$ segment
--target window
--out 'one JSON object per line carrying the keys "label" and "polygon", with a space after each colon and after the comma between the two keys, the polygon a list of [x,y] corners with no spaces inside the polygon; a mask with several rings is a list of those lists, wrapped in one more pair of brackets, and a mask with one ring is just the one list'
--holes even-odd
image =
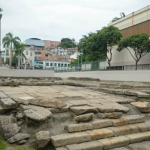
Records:
{"label": "window", "polygon": [[50,63],[50,66],[53,66],[53,63]]}
{"label": "window", "polygon": [[54,66],[57,66],[57,63],[55,63]]}
{"label": "window", "polygon": [[68,64],[68,67],[70,67],[70,64]]}
{"label": "window", "polygon": [[39,64],[43,64],[43,62],[39,62]]}
{"label": "window", "polygon": [[58,63],[58,67],[60,67],[60,63]]}
{"label": "window", "polygon": [[28,51],[26,51],[26,55],[28,55]]}
{"label": "window", "polygon": [[65,64],[65,67],[67,67],[67,64]]}
{"label": "window", "polygon": [[61,67],[63,67],[63,64],[61,64]]}
{"label": "window", "polygon": [[46,66],[49,66],[49,63],[46,63]]}

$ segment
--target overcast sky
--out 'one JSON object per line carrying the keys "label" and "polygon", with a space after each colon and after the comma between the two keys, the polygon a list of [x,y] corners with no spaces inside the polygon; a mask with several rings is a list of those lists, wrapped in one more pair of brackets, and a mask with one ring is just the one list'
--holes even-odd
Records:
{"label": "overcast sky", "polygon": [[90,32],[94,32],[100,29],[108,24],[114,17],[120,17],[120,12],[124,12],[126,15],[131,13],[144,7],[150,4],[150,0],[0,0],[0,6],[3,10],[2,25],[2,39],[6,33],[11,32],[16,36],[19,36],[21,39],[23,41],[29,38],[39,38],[45,40],[50,40],[59,41],[63,38],[69,37],[70,38],[74,38],[78,42],[82,35],[88,34]]}

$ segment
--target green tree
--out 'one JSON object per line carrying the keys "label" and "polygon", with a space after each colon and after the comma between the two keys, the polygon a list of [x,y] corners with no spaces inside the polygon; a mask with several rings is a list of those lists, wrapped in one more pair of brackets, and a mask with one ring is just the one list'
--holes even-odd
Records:
{"label": "green tree", "polygon": [[13,37],[13,34],[9,32],[9,33],[6,34],[2,41],[3,45],[4,48],[9,47],[10,47],[10,56],[9,67],[11,70],[12,66],[12,48],[14,47],[21,41],[19,37]]}
{"label": "green tree", "polygon": [[61,44],[60,44],[56,47],[69,48],[75,48],[77,45],[74,43],[73,42],[71,39],[67,38],[62,38],[61,40]]}
{"label": "green tree", "polygon": [[137,70],[137,67],[138,63],[142,57],[146,54],[150,52],[150,40],[148,35],[144,33],[140,34],[136,34],[128,37],[120,41],[118,45],[118,51],[122,51],[125,47],[128,50],[135,61],[136,62],[136,66],[135,70]]}
{"label": "green tree", "polygon": [[107,54],[106,56],[108,65],[109,65],[109,69],[111,68],[112,52],[113,46],[117,45],[121,39],[122,38],[122,34],[117,27],[112,26],[108,26],[108,27],[103,28],[101,31],[103,42],[104,47],[103,45],[103,47],[105,51]]}
{"label": "green tree", "polygon": [[26,45],[22,43],[18,43],[15,47],[14,52],[15,52],[15,56],[19,57],[18,58],[18,69],[20,69],[19,65],[20,67],[20,59],[21,61],[24,57],[26,60],[26,57],[23,52],[24,52]]}
{"label": "green tree", "polygon": [[122,17],[118,18],[118,17],[113,18],[111,22],[114,22],[124,17],[125,17],[125,13],[121,12],[120,15]]}

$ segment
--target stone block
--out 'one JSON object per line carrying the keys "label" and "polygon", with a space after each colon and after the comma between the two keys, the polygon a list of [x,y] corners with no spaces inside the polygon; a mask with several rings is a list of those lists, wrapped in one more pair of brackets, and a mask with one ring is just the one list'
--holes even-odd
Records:
{"label": "stone block", "polygon": [[60,147],[56,148],[56,150],[69,150],[67,148],[63,147]]}
{"label": "stone block", "polygon": [[114,135],[112,130],[106,128],[104,129],[100,129],[88,131],[86,132],[89,133],[91,136],[93,141],[94,140],[105,138],[112,137]]}
{"label": "stone block", "polygon": [[133,124],[138,123],[145,122],[146,119],[144,115],[128,115],[130,116],[125,116],[121,118],[123,119],[129,124]]}
{"label": "stone block", "polygon": [[5,98],[9,97],[8,96],[2,92],[0,92],[0,99]]}
{"label": "stone block", "polygon": [[88,113],[90,114],[84,114],[76,117],[73,119],[77,122],[87,122],[93,120],[94,116],[94,114],[92,113]]}
{"label": "stone block", "polygon": [[128,145],[130,143],[130,139],[124,136],[120,136],[118,137],[114,137],[112,138],[99,140],[99,142],[103,144],[104,148],[104,150],[107,149],[116,148]]}
{"label": "stone block", "polygon": [[96,107],[88,106],[75,106],[77,107],[72,107],[69,109],[77,115],[79,115],[87,113],[96,113],[98,111]]}
{"label": "stone block", "polygon": [[113,130],[114,136],[126,135],[127,134],[138,133],[139,132],[139,128],[137,126],[133,125],[125,125],[127,126],[115,127],[109,127],[110,130],[111,128],[112,132]]}
{"label": "stone block", "polygon": [[51,135],[51,140],[52,144],[56,147],[59,147],[72,144],[76,144],[86,142],[91,141],[91,136],[90,134],[85,132],[80,132],[82,133],[66,133],[58,135],[52,136]]}
{"label": "stone block", "polygon": [[122,112],[114,112],[110,113],[98,113],[97,116],[98,118],[105,119],[105,118],[112,119],[118,119],[122,116]]}
{"label": "stone block", "polygon": [[150,131],[150,121],[148,121],[143,123],[133,124],[135,125],[139,128],[140,132],[143,132]]}
{"label": "stone block", "polygon": [[37,150],[44,150],[48,147],[50,140],[50,132],[48,131],[41,131],[37,133],[36,132],[35,138],[36,140]]}
{"label": "stone block", "polygon": [[28,105],[31,101],[35,99],[35,98],[30,96],[27,96],[23,97],[19,97],[17,100],[17,102],[23,104]]}
{"label": "stone block", "polygon": [[96,141],[90,141],[92,142],[87,142],[79,144],[68,145],[66,146],[68,149],[69,150],[103,150],[103,146],[100,142]]}
{"label": "stone block", "polygon": [[4,99],[0,99],[0,103],[3,108],[6,109],[15,109],[17,107],[17,103],[11,99],[9,98],[2,98]]}
{"label": "stone block", "polygon": [[100,120],[96,120],[92,122],[91,122],[93,126],[93,129],[98,129],[112,126],[112,121],[108,119],[104,119]]}
{"label": "stone block", "polygon": [[93,127],[91,123],[82,123],[80,124],[71,124],[65,127],[65,129],[69,132],[78,132],[82,131],[91,130],[93,129]]}
{"label": "stone block", "polygon": [[0,116],[0,122],[1,126],[5,125],[14,124],[12,123],[17,123],[17,122],[16,118],[11,115],[9,116],[4,115]]}
{"label": "stone block", "polygon": [[143,133],[138,133],[126,135],[126,138],[127,136],[130,140],[130,143],[136,143],[141,142],[145,140],[150,140],[150,132],[141,132]]}

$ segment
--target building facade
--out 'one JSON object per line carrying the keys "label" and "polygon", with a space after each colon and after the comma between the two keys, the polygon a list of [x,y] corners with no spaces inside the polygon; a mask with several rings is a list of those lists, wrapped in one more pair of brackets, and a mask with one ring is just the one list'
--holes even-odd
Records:
{"label": "building facade", "polygon": [[[145,33],[149,35],[150,38],[150,5],[148,6],[143,8],[137,11],[130,14],[125,17],[114,22],[109,24],[119,28],[119,29],[123,35],[123,38],[125,38],[132,35],[137,34]],[[113,46],[115,47],[112,50],[112,54],[111,67],[112,69],[116,67],[117,68],[118,68],[126,70],[135,70],[135,61],[128,50],[129,49],[125,49],[120,52],[117,51],[117,46]],[[150,53],[148,53],[143,57],[142,57],[140,61],[138,63],[138,69],[143,70],[145,70],[150,69]],[[131,53],[134,54],[132,49],[130,49]],[[107,66],[108,68],[108,63]],[[108,55],[109,57],[109,54]]]}
{"label": "building facade", "polygon": [[62,43],[58,41],[56,41],[44,40],[45,44],[45,48],[49,49],[48,48],[50,49],[55,48],[57,48],[58,45]]}

